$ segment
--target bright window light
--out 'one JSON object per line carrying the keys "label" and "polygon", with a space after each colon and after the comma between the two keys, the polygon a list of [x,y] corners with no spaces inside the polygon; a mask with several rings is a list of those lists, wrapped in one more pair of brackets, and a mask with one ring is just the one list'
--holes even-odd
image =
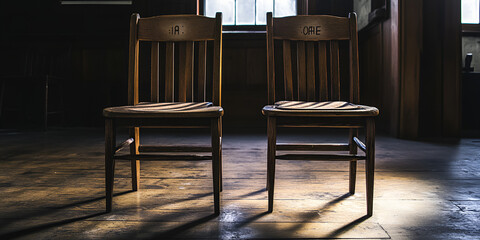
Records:
{"label": "bright window light", "polygon": [[222,19],[223,25],[234,25],[235,23],[235,0],[205,0],[205,15],[211,17],[215,17],[216,12],[222,12]]}
{"label": "bright window light", "polygon": [[273,12],[274,17],[294,16],[297,12],[296,4],[296,0],[205,0],[205,16],[214,17],[216,12],[222,12],[223,16],[223,25],[266,25],[266,12]]}
{"label": "bright window light", "polygon": [[479,13],[479,9],[480,11],[479,4],[479,0],[462,0],[461,3],[461,19],[462,23],[471,24],[479,24],[479,18],[480,20]]}

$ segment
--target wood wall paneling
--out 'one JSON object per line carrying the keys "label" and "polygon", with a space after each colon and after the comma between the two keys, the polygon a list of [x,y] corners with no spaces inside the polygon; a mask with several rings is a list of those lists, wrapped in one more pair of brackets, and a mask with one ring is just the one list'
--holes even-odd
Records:
{"label": "wood wall paneling", "polygon": [[461,64],[462,60],[461,51],[461,1],[451,1],[445,0],[443,4],[445,9],[445,17],[443,23],[445,25],[444,30],[443,37],[445,40],[442,47],[444,51],[443,66],[444,82],[443,87],[443,124],[442,131],[444,136],[451,136],[456,137],[460,136],[461,126]]}
{"label": "wood wall paneling", "polygon": [[390,17],[382,22],[371,24],[366,27],[359,32],[360,83],[361,99],[362,103],[378,107],[380,111],[377,124],[379,129],[397,137],[398,135],[399,112],[400,94],[400,66],[399,62],[400,58],[399,51],[399,35],[398,0],[391,0],[391,8]]}
{"label": "wood wall paneling", "polygon": [[[461,61],[460,40],[461,32],[460,15],[460,1],[406,0],[402,1],[392,0],[390,4],[390,18],[382,22],[369,25],[360,31],[360,71],[361,81],[368,81],[362,85],[362,101],[372,103],[376,102],[380,109],[379,127],[383,128],[393,135],[405,138],[451,136],[458,136],[460,132],[460,66]],[[369,84],[377,81],[373,79],[379,79],[378,99],[375,95],[376,89]],[[378,65],[377,70],[369,64]],[[372,94],[371,96],[364,96],[365,92]],[[374,45],[381,46],[375,49]]]}
{"label": "wood wall paneling", "polygon": [[405,0],[400,2],[399,6],[400,16],[400,44],[399,53],[400,57],[400,109],[399,136],[406,138],[414,138],[418,137],[419,108],[420,68],[420,56],[423,43],[422,40],[423,34],[422,13],[423,1],[415,0]]}
{"label": "wood wall paneling", "polygon": [[419,135],[424,136],[433,135],[440,136],[442,132],[438,130],[442,128],[442,104],[437,104],[442,102],[443,90],[443,72],[439,71],[442,67],[443,62],[442,51],[437,50],[443,48],[443,38],[442,34],[443,24],[440,24],[444,16],[443,6],[435,0],[423,0],[425,17],[423,19],[424,26],[423,49],[421,64],[422,64],[420,90],[422,94],[420,96],[420,109],[419,116],[420,122]]}

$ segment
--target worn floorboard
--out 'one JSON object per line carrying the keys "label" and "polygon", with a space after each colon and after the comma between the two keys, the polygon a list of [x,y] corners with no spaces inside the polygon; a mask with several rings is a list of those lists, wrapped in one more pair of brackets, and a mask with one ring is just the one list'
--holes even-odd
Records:
{"label": "worn floorboard", "polygon": [[[103,129],[55,129],[47,132],[0,131],[0,239],[260,239],[480,239],[480,141],[476,139],[433,141],[410,141],[377,135],[374,210],[374,216],[366,218],[364,163],[359,162],[355,195],[348,195],[348,163],[340,162],[277,161],[274,213],[267,213],[266,172],[266,137],[263,131],[250,130],[245,132],[225,131],[223,142],[224,184],[220,217],[213,216],[211,161],[189,162],[184,161],[142,162],[140,191],[131,191],[129,162],[117,161],[112,213],[105,213],[104,182]],[[210,141],[206,131],[182,132],[145,130],[141,143],[186,144],[208,145]],[[279,142],[345,142],[346,132],[329,131],[313,132],[309,130],[297,132],[279,131]],[[127,136],[125,131],[119,131],[118,143]]]}

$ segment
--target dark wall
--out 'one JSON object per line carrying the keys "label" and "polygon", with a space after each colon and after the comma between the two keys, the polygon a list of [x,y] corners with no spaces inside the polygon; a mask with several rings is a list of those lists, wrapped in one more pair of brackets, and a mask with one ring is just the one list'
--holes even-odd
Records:
{"label": "dark wall", "polygon": [[360,31],[359,36],[360,61],[361,67],[360,71],[361,81],[373,83],[363,87],[371,88],[367,92],[372,94],[365,99],[369,103],[379,102],[380,111],[379,126],[393,135],[406,138],[432,137],[447,136],[459,136],[460,132],[461,113],[460,98],[461,31],[460,16],[460,1],[410,0],[390,0],[390,18],[384,21],[374,22]]}
{"label": "dark wall", "polygon": [[[196,2],[191,0],[133,1],[134,5],[61,5],[59,0],[31,1],[0,1],[0,28],[0,46],[2,54],[1,75],[26,75],[25,68],[34,65],[34,69],[41,68],[35,66],[43,64],[30,60],[46,55],[50,58],[62,58],[61,62],[42,71],[32,70],[35,75],[48,73],[62,77],[61,95],[65,109],[63,119],[52,117],[50,122],[55,125],[78,126],[101,126],[104,122],[101,114],[103,107],[126,104],[128,53],[129,19],[132,12],[138,12],[143,17],[159,14],[196,13]],[[5,92],[18,92],[18,94],[9,94],[4,101],[0,127],[38,126],[43,119],[41,111],[44,96],[42,95],[43,87],[35,85],[26,79],[17,78],[6,83]],[[28,103],[17,104],[22,99],[28,99]],[[60,101],[58,96],[50,101]],[[51,65],[50,61],[42,65]],[[51,92],[60,90],[51,88]]]}
{"label": "dark wall", "polygon": [[[101,114],[103,107],[126,104],[129,20],[131,13],[138,12],[143,17],[165,14],[195,14],[197,10],[197,0],[135,0],[133,5],[119,6],[105,5],[107,6],[63,5],[58,0],[30,1],[0,1],[0,49],[2,55],[0,67],[1,75],[24,75],[28,56],[48,55],[55,64],[51,64],[42,72],[62,76],[62,89],[58,90],[63,98],[65,109],[64,119],[52,119],[51,124],[71,126],[103,126],[103,119]],[[226,110],[224,122],[226,127],[247,126],[263,126],[265,122],[261,114],[261,108],[266,102],[266,49],[264,33],[248,34],[226,34],[224,35],[223,54],[223,106]],[[0,120],[0,128],[22,126],[40,123],[42,118],[40,111],[42,107],[42,87],[34,85],[30,82],[17,79],[14,84],[6,84],[6,91],[12,93],[5,99],[3,113]],[[353,9],[353,0],[326,0],[322,1],[309,1],[308,8],[309,14],[329,14],[345,16]],[[19,99],[25,99],[23,106],[14,105]],[[9,111],[10,107],[18,108],[22,111]]]}

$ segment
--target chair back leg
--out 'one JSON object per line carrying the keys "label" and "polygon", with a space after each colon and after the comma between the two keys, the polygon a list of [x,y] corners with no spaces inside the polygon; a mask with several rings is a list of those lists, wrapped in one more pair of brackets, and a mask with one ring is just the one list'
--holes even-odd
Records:
{"label": "chair back leg", "polygon": [[[356,177],[357,167],[357,161],[350,161],[349,181],[349,192],[351,195],[355,194]],[[355,138],[353,137],[358,137],[358,130],[356,129],[350,129],[349,138],[349,149],[350,147],[349,153],[352,154],[357,154],[357,148],[356,144],[353,139]]]}
{"label": "chair back leg", "polygon": [[212,163],[213,179],[214,201],[214,211],[215,215],[220,215],[220,189],[221,179],[220,181],[221,173],[221,162],[220,164],[221,158],[221,122],[220,118],[213,118],[211,121],[211,134],[212,156]]}
{"label": "chair back leg", "polygon": [[368,118],[366,124],[366,165],[366,184],[367,206],[367,215],[372,217],[373,211],[373,207],[374,185],[374,177],[375,155],[375,124],[373,118]]}
{"label": "chair back leg", "polygon": [[219,120],[219,140],[220,140],[219,145],[219,176],[220,192],[224,191],[223,190],[223,170],[222,151],[222,146],[223,134],[222,117],[220,117]]}
{"label": "chair back leg", "polygon": [[116,146],[116,132],[113,120],[111,119],[106,119],[105,122],[105,173],[106,195],[106,212],[111,212],[112,208],[113,189],[114,181],[114,176],[115,164],[114,155]]}
{"label": "chair back leg", "polygon": [[[140,178],[140,160],[132,159],[131,162],[131,170],[132,186],[132,190],[136,192],[139,188]],[[139,154],[139,144],[140,140],[139,131],[139,127],[133,127],[135,128],[131,128],[129,132],[130,138],[133,138],[134,140],[132,144],[130,144],[130,153],[133,157],[134,156]]]}
{"label": "chair back leg", "polygon": [[268,212],[273,212],[274,188],[275,174],[276,152],[276,117],[268,117],[267,124],[267,135],[268,139],[267,154],[267,178],[268,200]]}

